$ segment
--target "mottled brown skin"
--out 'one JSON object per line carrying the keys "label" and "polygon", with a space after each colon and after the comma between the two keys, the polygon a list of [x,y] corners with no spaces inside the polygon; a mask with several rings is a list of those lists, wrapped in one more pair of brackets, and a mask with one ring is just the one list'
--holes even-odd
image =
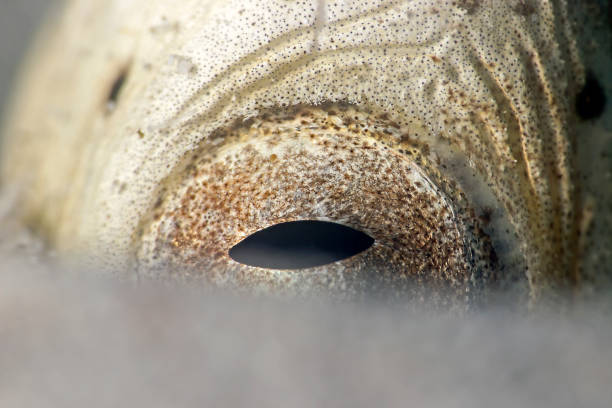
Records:
{"label": "mottled brown skin", "polygon": [[[272,113],[225,131],[223,146],[205,146],[186,156],[178,175],[172,175],[164,183],[151,218],[141,225],[135,238],[140,274],[162,278],[203,279],[216,285],[306,294],[315,291],[346,299],[383,294],[398,299],[409,297],[431,302],[433,293],[437,303],[444,305],[483,302],[482,286],[494,284],[495,255],[486,236],[459,191],[450,188],[399,126],[382,117],[362,113],[349,106],[329,106],[323,109],[303,107],[276,114]],[[300,270],[272,271],[240,264],[230,258],[228,252],[231,247],[252,233],[278,223],[307,219],[314,220],[332,220],[365,232],[375,239],[375,245],[362,254],[325,266]]]}

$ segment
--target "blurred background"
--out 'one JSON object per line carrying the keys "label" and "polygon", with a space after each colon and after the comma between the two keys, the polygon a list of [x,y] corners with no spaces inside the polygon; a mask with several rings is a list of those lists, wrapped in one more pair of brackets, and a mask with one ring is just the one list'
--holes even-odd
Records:
{"label": "blurred background", "polygon": [[37,31],[43,17],[52,6],[59,2],[55,0],[0,0],[0,109],[3,113],[7,105],[7,98],[14,85],[14,80],[20,63],[28,45]]}

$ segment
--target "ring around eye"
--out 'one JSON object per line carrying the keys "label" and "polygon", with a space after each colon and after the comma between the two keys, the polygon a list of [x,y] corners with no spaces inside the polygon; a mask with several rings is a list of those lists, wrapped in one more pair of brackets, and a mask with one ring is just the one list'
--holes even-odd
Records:
{"label": "ring around eye", "polygon": [[[142,222],[135,239],[139,274],[157,278],[197,280],[218,286],[278,293],[304,294],[325,293],[336,298],[350,299],[391,294],[393,298],[438,299],[441,304],[466,300],[481,301],[483,286],[491,286],[495,283],[498,257],[461,192],[452,187],[420,151],[420,146],[383,115],[374,115],[342,104],[315,108],[303,106],[265,114],[215,133],[223,142],[205,143],[189,155],[164,182],[151,215]],[[339,224],[368,235],[348,257],[327,258],[330,262],[290,261],[267,258],[264,252],[253,263],[239,259],[240,248],[259,234],[298,225],[306,219]]]}

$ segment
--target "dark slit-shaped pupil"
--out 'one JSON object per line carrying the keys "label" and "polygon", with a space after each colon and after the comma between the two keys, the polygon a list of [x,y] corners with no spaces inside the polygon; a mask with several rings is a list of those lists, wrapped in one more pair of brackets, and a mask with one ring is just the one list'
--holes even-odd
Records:
{"label": "dark slit-shaped pupil", "polygon": [[245,239],[230,249],[229,254],[232,259],[243,264],[271,269],[298,269],[319,266],[346,259],[367,249],[374,243],[374,239],[364,233],[349,227],[330,222],[314,221],[297,221],[278,224],[256,232]]}

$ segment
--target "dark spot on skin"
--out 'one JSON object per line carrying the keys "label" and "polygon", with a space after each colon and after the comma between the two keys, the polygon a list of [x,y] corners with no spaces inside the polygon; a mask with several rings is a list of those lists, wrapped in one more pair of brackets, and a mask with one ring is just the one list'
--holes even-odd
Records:
{"label": "dark spot on skin", "polygon": [[481,223],[486,226],[487,225],[490,223],[493,211],[493,209],[489,207],[484,207],[482,213],[479,218],[480,218]]}
{"label": "dark spot on skin", "polygon": [[155,203],[153,207],[154,209],[158,209],[163,203],[163,199],[160,197],[159,196]]}
{"label": "dark spot on skin", "polygon": [[129,67],[126,67],[120,71],[113,83],[109,92],[106,100],[107,106],[111,111],[118,102],[122,89],[125,84],[129,71]]}
{"label": "dark spot on skin", "polygon": [[514,7],[514,11],[518,14],[522,16],[527,17],[535,13],[536,9],[530,2],[529,0],[519,0],[516,6]]}
{"label": "dark spot on skin", "polygon": [[471,15],[475,13],[480,6],[481,4],[481,0],[460,0],[457,5],[458,7],[467,11],[467,14]]}
{"label": "dark spot on skin", "polygon": [[602,88],[599,82],[591,72],[588,71],[585,85],[576,98],[576,111],[580,118],[585,120],[597,118],[603,114],[606,102],[606,98]]}

